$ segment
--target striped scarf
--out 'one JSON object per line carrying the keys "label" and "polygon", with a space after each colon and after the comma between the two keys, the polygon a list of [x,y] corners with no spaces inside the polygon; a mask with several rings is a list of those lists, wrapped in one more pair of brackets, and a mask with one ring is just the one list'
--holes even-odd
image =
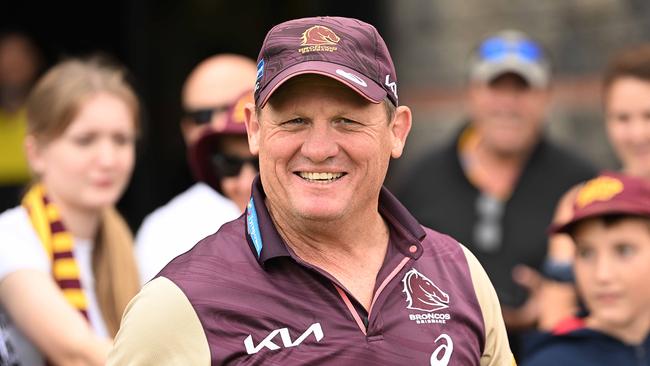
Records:
{"label": "striped scarf", "polygon": [[46,196],[44,187],[40,184],[35,184],[27,193],[22,200],[22,204],[28,212],[30,219],[44,249],[52,262],[52,271],[53,277],[69,304],[80,311],[84,317],[88,320],[87,307],[88,303],[80,282],[80,271],[73,254],[74,242],[72,235],[65,229],[57,208]]}

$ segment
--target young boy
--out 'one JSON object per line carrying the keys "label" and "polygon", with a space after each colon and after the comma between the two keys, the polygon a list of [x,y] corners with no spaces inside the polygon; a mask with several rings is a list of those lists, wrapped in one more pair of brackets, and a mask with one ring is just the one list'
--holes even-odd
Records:
{"label": "young boy", "polygon": [[571,319],[560,324],[553,334],[538,344],[524,364],[528,366],[547,365],[650,365],[650,273],[650,183],[642,179],[614,173],[605,173],[583,184],[575,197],[573,218],[565,225],[550,228],[553,233],[563,232],[570,234],[576,245],[576,255],[574,265],[576,284],[589,314],[585,317]]}

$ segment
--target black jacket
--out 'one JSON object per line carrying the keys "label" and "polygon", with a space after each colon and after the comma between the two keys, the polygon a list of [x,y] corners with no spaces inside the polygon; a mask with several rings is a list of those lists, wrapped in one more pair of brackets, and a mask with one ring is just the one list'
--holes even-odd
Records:
{"label": "black jacket", "polygon": [[476,206],[480,191],[468,181],[461,165],[458,153],[458,134],[452,143],[428,155],[416,165],[397,190],[397,196],[421,223],[437,231],[451,235],[469,248],[477,257],[491,278],[502,304],[514,306],[520,305],[526,297],[525,292],[512,281],[511,272],[515,264],[522,263],[539,269],[545,257],[547,246],[546,230],[551,221],[558,201],[564,193],[574,185],[595,176],[597,171],[592,165],[566,150],[542,138],[532,153],[509,200],[505,204],[501,224],[501,242],[498,249],[490,252],[482,250],[474,242],[474,229],[478,219]]}

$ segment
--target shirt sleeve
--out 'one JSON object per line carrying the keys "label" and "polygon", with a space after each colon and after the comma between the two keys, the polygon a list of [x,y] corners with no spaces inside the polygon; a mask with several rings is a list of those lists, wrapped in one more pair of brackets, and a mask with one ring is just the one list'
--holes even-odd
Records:
{"label": "shirt sleeve", "polygon": [[465,255],[468,263],[475,292],[483,315],[485,332],[485,344],[483,353],[479,364],[483,366],[517,365],[510,349],[504,321],[502,315],[498,298],[493,286],[491,283],[487,274],[473,254],[466,248],[462,246]]}
{"label": "shirt sleeve", "polygon": [[179,287],[167,278],[159,277],[149,282],[128,305],[123,316],[120,329],[116,336],[113,348],[110,353],[107,365],[133,366],[148,365],[170,366],[175,365],[210,365],[210,351],[206,336],[197,315],[188,299]]}
{"label": "shirt sleeve", "polygon": [[32,227],[26,212],[21,206],[7,211],[0,216],[0,281],[10,274],[17,271],[26,269],[42,271],[46,273],[50,272],[50,261],[37,236]]}

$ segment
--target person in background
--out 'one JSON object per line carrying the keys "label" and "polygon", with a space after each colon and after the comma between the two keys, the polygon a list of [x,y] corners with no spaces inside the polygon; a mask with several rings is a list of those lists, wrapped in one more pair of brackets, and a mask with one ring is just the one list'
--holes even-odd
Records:
{"label": "person in background", "polygon": [[0,35],[0,212],[14,206],[19,203],[22,192],[30,177],[27,161],[23,147],[27,127],[25,105],[26,98],[41,68],[42,61],[40,53],[32,41],[25,34],[11,32]]}
{"label": "person in background", "polygon": [[588,315],[565,320],[534,347],[523,364],[529,366],[557,365],[587,366],[610,365],[650,365],[650,290],[646,284],[650,274],[650,183],[647,178],[607,172],[579,187],[574,195],[572,216],[561,225],[552,227],[552,233],[564,233],[570,236],[575,246],[574,270],[576,284],[587,311]]}
{"label": "person in background", "polygon": [[253,61],[243,56],[231,54],[220,54],[204,60],[190,73],[183,87],[182,100],[186,113],[181,122],[181,127],[188,150],[188,160],[194,174],[198,181],[188,189],[146,217],[136,236],[136,252],[141,273],[141,279],[145,282],[152,278],[173,258],[191,248],[196,242],[217,231],[222,224],[238,217],[243,212],[250,197],[250,187],[257,171],[257,160],[248,149],[243,109],[245,104],[253,99],[251,87],[255,81],[256,69]]}
{"label": "person in background", "polygon": [[526,289],[538,281],[533,281],[545,258],[547,246],[546,228],[552,220],[555,204],[565,191],[575,184],[596,175],[596,171],[590,164],[550,141],[544,134],[544,129],[550,97],[550,62],[541,45],[522,32],[507,30],[489,36],[482,41],[471,54],[467,95],[468,121],[450,143],[430,153],[416,165],[398,190],[397,195],[423,224],[455,237],[475,254],[488,273],[496,288],[511,338],[511,344],[516,356],[520,347],[517,331],[534,327],[538,315],[536,298],[527,296]]}
{"label": "person in background", "polygon": [[[650,103],[650,43],[628,47],[616,53],[609,61],[603,75],[602,86],[602,97],[606,132],[610,143],[621,164],[622,172],[628,175],[639,177],[650,181]],[[548,280],[543,284],[540,298],[544,299],[539,326],[541,330],[550,331],[566,318],[572,318],[579,310],[578,300],[573,284],[572,265],[576,247],[568,234],[560,232],[550,236],[548,256],[545,266],[545,273]],[[580,184],[567,192],[558,203],[554,220],[557,225],[569,220],[573,214],[573,203]]]}
{"label": "person in background", "polygon": [[49,364],[66,365],[103,365],[127,303],[139,289],[139,280],[133,252],[133,240],[129,229],[114,207],[128,183],[134,164],[134,147],[139,117],[139,102],[131,87],[125,82],[123,70],[98,59],[71,59],[54,66],[37,82],[26,103],[28,125],[25,146],[34,180],[19,206],[0,214],[0,339],[4,342],[0,348],[0,364],[34,366]]}

